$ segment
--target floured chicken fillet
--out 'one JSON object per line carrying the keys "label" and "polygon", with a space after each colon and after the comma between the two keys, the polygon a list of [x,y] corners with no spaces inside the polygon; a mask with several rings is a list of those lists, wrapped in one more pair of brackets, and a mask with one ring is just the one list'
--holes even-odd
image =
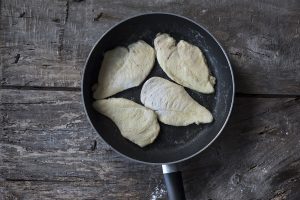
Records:
{"label": "floured chicken fillet", "polygon": [[132,101],[122,98],[110,98],[103,100],[97,100],[93,103],[93,107],[100,113],[106,116],[112,120],[116,124],[120,131],[123,137],[127,138],[127,139],[141,147],[145,146],[152,143],[158,135],[160,129],[155,112],[147,108]]}
{"label": "floured chicken fillet", "polygon": [[204,107],[199,104],[194,100],[189,95],[182,86],[162,78],[158,77],[152,77],[144,83],[141,93],[141,102],[148,108],[154,110],[157,114],[160,121],[166,124],[176,126],[184,126],[195,123],[196,124],[204,123],[208,123],[212,122],[213,118],[212,114]]}
{"label": "floured chicken fillet", "polygon": [[163,70],[168,76],[172,80],[181,85],[202,93],[213,93],[214,91],[215,77],[211,76],[203,54],[199,48],[187,42],[182,40],[176,45],[176,41],[170,35],[163,33],[165,34],[158,34],[154,41],[154,45],[156,52],[157,59],[160,65]]}
{"label": "floured chicken fillet", "polygon": [[129,45],[128,49],[124,47],[116,47],[116,48],[106,52],[101,66],[98,78],[98,83],[94,89],[93,97],[96,99],[102,99],[113,95],[117,93],[130,88],[135,87],[142,83],[147,76],[150,72],[153,67],[155,59],[155,53],[153,48],[145,42],[140,40],[140,41],[134,43]]}

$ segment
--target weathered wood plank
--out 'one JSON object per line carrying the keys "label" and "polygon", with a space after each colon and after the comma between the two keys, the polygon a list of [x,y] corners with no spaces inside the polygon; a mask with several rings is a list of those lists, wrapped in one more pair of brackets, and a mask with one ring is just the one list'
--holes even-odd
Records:
{"label": "weathered wood plank", "polygon": [[184,164],[186,170],[184,174],[186,190],[192,199],[295,199],[299,199],[300,195],[299,191],[300,183],[300,141],[299,130],[300,104],[299,99],[266,99],[238,98],[236,104],[232,117],[227,127],[222,135],[212,147],[196,158],[189,161]]}
{"label": "weathered wood plank", "polygon": [[[0,90],[1,103],[0,110],[2,129],[0,136],[0,175],[2,182],[0,187],[6,197],[12,196],[27,199],[42,199],[46,198],[75,199],[92,198],[107,199],[135,199],[152,198],[152,196],[165,196],[165,189],[161,190],[163,184],[160,166],[154,167],[133,163],[124,159],[115,153],[102,142],[86,121],[80,102],[80,96],[78,92],[21,91],[17,90]],[[18,182],[28,180],[25,185]]]}
{"label": "weathered wood plank", "polygon": [[[134,179],[136,178],[128,177],[128,179],[120,179],[116,178],[110,182],[95,182],[91,181],[83,182],[41,182],[37,181],[15,182],[6,182],[4,185],[0,183],[0,192],[1,188],[5,188],[3,193],[0,193],[0,198],[3,197],[7,199],[24,199],[37,200],[41,199],[45,200],[60,199],[72,199],[76,200],[89,199],[111,199],[115,200],[134,199],[149,199],[153,200],[160,199],[166,199],[166,191],[158,189],[162,186],[162,183],[155,183],[151,178],[148,180],[149,188],[145,190],[144,184],[139,184],[141,183]],[[130,183],[134,182],[134,184]]]}
{"label": "weathered wood plank", "polygon": [[[85,118],[81,104],[79,92],[42,91],[34,90],[0,90],[0,113],[2,128],[0,136],[0,192],[3,198],[42,199],[108,199],[149,199],[166,198],[166,191],[159,166],[149,166],[131,162],[121,157],[104,144],[90,126]],[[299,99],[291,98],[276,99],[270,98],[238,98],[231,120],[221,137],[207,150],[195,158],[182,164],[185,187],[188,199],[268,199],[280,197],[297,200],[300,196],[298,189],[300,185],[300,157],[299,153],[300,147],[299,123],[300,111]]]}
{"label": "weathered wood plank", "polygon": [[81,1],[3,1],[1,5],[0,35],[1,59],[2,77],[0,73],[1,85],[55,86],[62,87],[80,87],[80,74],[89,51],[98,38],[111,26],[121,20],[136,14],[158,11],[171,12],[186,16],[201,24],[213,33],[221,42],[227,51],[234,66],[237,82],[237,91],[242,93],[271,94],[300,94],[300,72],[299,68],[300,62],[300,41],[299,32],[300,4],[297,0],[281,1],[240,1],[236,0],[208,1],[136,1],[129,0],[125,1],[93,1],[89,0]]}
{"label": "weathered wood plank", "polygon": [[77,87],[80,79],[80,70],[75,67],[74,61],[62,58],[61,51],[63,47],[64,30],[64,26],[67,20],[67,12],[66,8],[67,2],[58,0],[52,1],[43,0],[35,1],[34,0],[26,1],[13,0],[11,1],[3,1],[1,5],[0,26],[0,52],[1,56],[0,61],[1,70],[0,77],[1,85],[41,86]]}

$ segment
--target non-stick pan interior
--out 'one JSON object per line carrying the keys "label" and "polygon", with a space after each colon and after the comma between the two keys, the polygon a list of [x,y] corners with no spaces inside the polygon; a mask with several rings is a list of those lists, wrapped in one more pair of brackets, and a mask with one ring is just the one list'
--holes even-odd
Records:
{"label": "non-stick pan interior", "polygon": [[[192,156],[206,147],[219,133],[223,126],[226,122],[232,106],[234,86],[231,68],[226,56],[219,45],[209,33],[193,22],[179,16],[168,14],[147,14],[128,19],[117,25],[107,32],[98,42],[92,51],[87,61],[82,84],[83,99],[87,114],[90,121],[103,140],[120,153],[130,158],[140,161],[150,163],[165,163],[176,162]],[[203,125],[191,125],[184,127],[177,127],[165,125],[160,123],[161,130],[157,139],[151,144],[144,148],[141,148],[122,137],[117,127],[111,120],[95,111],[92,107],[93,98],[91,89],[93,84],[97,82],[97,78],[103,57],[104,52],[118,46],[126,46],[138,40],[143,40],[152,46],[155,37],[157,33],[168,33],[178,41],[183,40],[187,41],[197,46],[203,51],[212,74],[216,79],[215,93],[207,95],[185,88],[190,95],[198,102],[207,108],[213,113],[214,119],[213,123]],[[139,87],[131,88],[112,97],[123,97],[134,101],[141,104],[140,99],[141,84]],[[156,61],[155,66],[145,81],[152,76],[159,76],[170,80],[162,70]]]}

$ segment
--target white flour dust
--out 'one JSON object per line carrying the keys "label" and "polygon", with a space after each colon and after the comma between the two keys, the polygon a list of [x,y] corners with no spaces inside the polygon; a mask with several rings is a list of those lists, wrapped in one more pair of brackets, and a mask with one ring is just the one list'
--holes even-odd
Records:
{"label": "white flour dust", "polygon": [[164,195],[168,192],[163,188],[160,186],[162,185],[157,185],[154,189],[154,190],[151,194],[150,200],[156,200],[161,198],[165,196]]}

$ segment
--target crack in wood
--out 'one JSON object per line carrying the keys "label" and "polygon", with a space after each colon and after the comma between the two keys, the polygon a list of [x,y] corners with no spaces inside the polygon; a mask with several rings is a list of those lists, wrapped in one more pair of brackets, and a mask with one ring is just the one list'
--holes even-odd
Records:
{"label": "crack in wood", "polygon": [[19,18],[23,18],[25,14],[25,12],[21,12],[23,13],[20,13]]}
{"label": "crack in wood", "polygon": [[257,168],[258,165],[254,165],[252,166],[248,169],[248,173],[249,172]]}
{"label": "crack in wood", "polygon": [[34,81],[28,81],[23,85],[26,86],[30,86],[30,84]]}
{"label": "crack in wood", "polygon": [[299,98],[300,96],[300,94],[260,94],[246,93],[242,93],[238,92],[234,95],[237,97],[246,98],[250,97],[263,98]]}
{"label": "crack in wood", "polygon": [[10,102],[1,102],[0,105],[37,105],[46,104],[51,104],[49,105],[57,103],[54,101],[52,102],[40,101],[38,102],[16,102],[18,103]]}
{"label": "crack in wood", "polygon": [[283,190],[280,190],[276,191],[275,195],[269,200],[285,200],[287,197],[287,191]]}
{"label": "crack in wood", "polygon": [[20,54],[17,54],[15,57],[14,65],[15,64],[17,64],[20,58]]}
{"label": "crack in wood", "polygon": [[99,21],[99,20],[103,15],[102,11],[101,13],[100,13],[92,20],[95,21]]}
{"label": "crack in wood", "polygon": [[69,4],[69,0],[67,0],[66,3],[65,15],[64,24],[61,25],[61,29],[59,30],[58,41],[59,45],[58,46],[58,55],[59,59],[62,59],[62,53],[64,44],[65,30],[65,24],[67,23],[69,16],[69,9],[70,5]]}
{"label": "crack in wood", "polygon": [[[67,180],[62,180],[64,181],[56,180],[48,180],[42,179],[44,180],[34,179],[20,179],[6,178],[5,181],[12,182],[47,182],[54,183],[69,182],[79,182],[75,180],[74,181],[70,180],[71,181]],[[97,181],[91,181],[93,182],[97,182]],[[99,182],[101,181],[98,181],[98,183]]]}
{"label": "crack in wood", "polygon": [[0,89],[6,89],[23,90],[33,90],[50,91],[81,91],[81,88],[77,87],[50,87],[34,86],[24,86],[8,85],[0,85]]}
{"label": "crack in wood", "polygon": [[103,19],[102,18],[104,19],[111,20],[118,20],[122,19],[118,17],[107,13],[100,12],[93,20],[94,21],[99,21],[99,19]]}
{"label": "crack in wood", "polygon": [[95,151],[97,147],[97,142],[98,141],[94,140],[92,145],[91,148],[92,151]]}
{"label": "crack in wood", "polygon": [[230,55],[236,56],[240,58],[241,56],[242,58],[242,53],[240,52],[229,52]]}
{"label": "crack in wood", "polygon": [[[265,129],[258,133],[258,135],[262,135],[272,133],[278,129],[274,127],[266,127]],[[261,114],[263,114],[267,113],[265,112],[263,113]]]}
{"label": "crack in wood", "polygon": [[59,59],[62,59],[63,42],[64,38],[64,26],[61,26],[63,27],[59,30],[59,34],[58,38],[59,36],[58,40],[59,42],[58,49],[58,55]]}
{"label": "crack in wood", "polygon": [[268,58],[270,58],[270,56],[266,54],[258,52],[255,51],[249,48],[244,48],[247,50],[255,54],[261,55],[264,56]]}
{"label": "crack in wood", "polygon": [[21,179],[13,178],[5,178],[4,180],[8,182],[33,182],[50,183],[74,183],[78,184],[80,183],[84,184],[87,183],[94,184],[101,183],[104,181],[102,180],[93,180],[89,179],[89,180],[82,179],[82,177],[74,176],[72,177],[74,178],[78,178],[81,180],[58,180],[42,179],[44,180],[38,179],[27,179],[19,178]]}
{"label": "crack in wood", "polygon": [[68,20],[69,14],[69,9],[70,5],[69,4],[69,0],[67,0],[66,5],[66,11],[65,20],[65,24]]}

